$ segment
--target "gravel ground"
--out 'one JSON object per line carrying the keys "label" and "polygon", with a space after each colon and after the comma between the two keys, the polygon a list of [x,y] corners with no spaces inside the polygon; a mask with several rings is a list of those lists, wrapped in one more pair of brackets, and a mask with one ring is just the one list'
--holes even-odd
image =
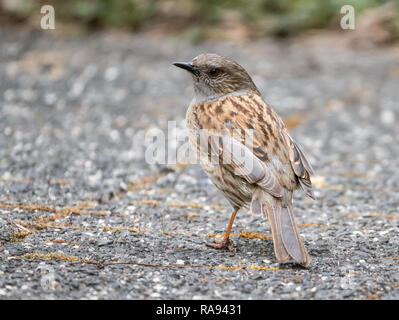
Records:
{"label": "gravel ground", "polygon": [[[46,32],[30,32],[1,28],[0,38],[0,299],[340,299],[399,299],[399,236],[398,232],[399,180],[399,105],[399,47],[355,50],[341,44],[340,38],[302,39],[286,44],[267,41],[234,43],[207,43],[195,46],[173,38],[164,39],[115,33],[55,37]],[[222,234],[227,224],[231,210],[221,194],[213,187],[198,165],[150,165],[145,161],[144,134],[150,128],[167,129],[167,120],[176,120],[178,134],[183,133],[185,110],[192,97],[192,88],[188,76],[170,64],[176,60],[187,60],[205,51],[221,53],[233,57],[246,67],[265,97],[285,119],[295,139],[303,146],[317,173],[313,178],[317,201],[309,200],[300,190],[295,194],[294,209],[311,258],[310,269],[304,269],[292,264],[279,265],[274,258],[270,227],[267,222],[244,212],[238,215],[232,233],[238,253],[212,250],[202,244]]]}

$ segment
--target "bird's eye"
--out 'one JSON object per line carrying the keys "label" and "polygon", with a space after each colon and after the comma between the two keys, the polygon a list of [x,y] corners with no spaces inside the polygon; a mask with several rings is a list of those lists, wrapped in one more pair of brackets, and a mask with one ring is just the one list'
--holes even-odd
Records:
{"label": "bird's eye", "polygon": [[220,70],[215,68],[213,68],[209,70],[209,75],[213,77],[217,76],[220,72]]}

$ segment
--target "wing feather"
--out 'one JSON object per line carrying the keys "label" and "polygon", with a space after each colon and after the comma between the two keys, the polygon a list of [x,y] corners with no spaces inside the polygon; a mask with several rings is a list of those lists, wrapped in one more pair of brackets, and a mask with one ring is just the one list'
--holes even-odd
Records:
{"label": "wing feather", "polygon": [[211,136],[209,137],[212,153],[212,157],[218,156],[221,165],[228,169],[235,174],[245,179],[248,183],[257,185],[275,197],[283,197],[283,190],[281,186],[271,170],[260,160],[256,157],[250,149],[232,137],[227,135],[223,136]]}
{"label": "wing feather", "polygon": [[290,149],[289,154],[291,165],[295,173],[302,188],[309,197],[315,200],[315,196],[313,192],[310,176],[314,173],[313,169],[302,151],[299,147],[291,137],[285,129],[285,134],[287,138],[289,147]]}

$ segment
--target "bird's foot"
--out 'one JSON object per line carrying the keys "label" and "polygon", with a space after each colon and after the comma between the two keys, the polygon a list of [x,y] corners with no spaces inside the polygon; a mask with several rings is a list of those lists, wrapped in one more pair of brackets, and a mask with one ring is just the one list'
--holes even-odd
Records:
{"label": "bird's foot", "polygon": [[210,243],[206,242],[206,246],[216,249],[226,249],[233,252],[237,252],[237,250],[234,246],[232,241],[229,239],[225,239],[221,241],[219,241],[215,239],[214,243]]}

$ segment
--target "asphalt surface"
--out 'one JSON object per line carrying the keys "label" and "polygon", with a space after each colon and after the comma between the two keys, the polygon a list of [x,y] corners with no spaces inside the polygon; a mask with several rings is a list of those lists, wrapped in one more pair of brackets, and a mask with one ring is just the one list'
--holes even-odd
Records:
{"label": "asphalt surface", "polygon": [[[0,35],[0,299],[399,299],[399,142],[399,47],[390,47],[362,50],[349,48],[336,37],[319,40],[303,39],[286,44],[264,40],[253,43],[206,43],[195,46],[175,38],[166,39],[111,33],[63,37],[44,32],[29,32],[2,28]],[[227,224],[231,210],[223,196],[215,189],[198,165],[149,164],[145,159],[147,143],[144,138],[150,128],[166,131],[169,121],[176,121],[175,135],[184,133],[185,110],[193,96],[189,76],[172,66],[174,60],[188,60],[202,52],[215,52],[233,57],[249,71],[265,98],[287,122],[293,136],[303,148],[317,173],[313,179],[317,201],[306,198],[300,190],[294,196],[294,210],[311,257],[310,269],[304,269],[292,264],[279,265],[274,256],[270,228],[268,222],[244,212],[238,214],[232,231],[237,253],[210,249],[203,244],[222,234]]]}

